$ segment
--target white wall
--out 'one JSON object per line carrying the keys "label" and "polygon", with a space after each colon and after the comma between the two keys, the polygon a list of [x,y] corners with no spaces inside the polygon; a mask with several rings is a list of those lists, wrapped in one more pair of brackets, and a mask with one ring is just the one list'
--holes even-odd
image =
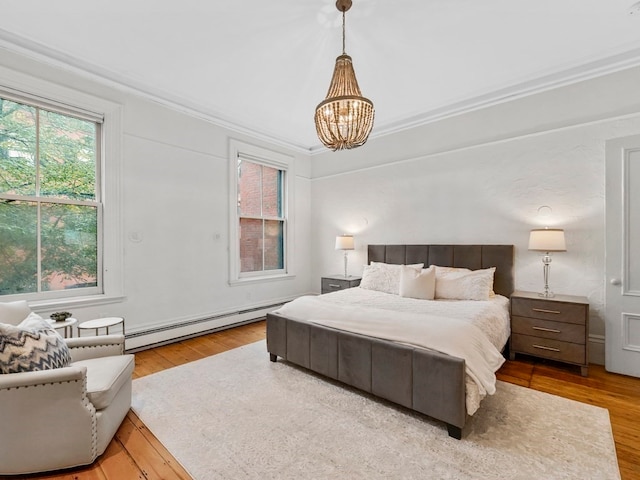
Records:
{"label": "white wall", "polygon": [[[136,95],[68,71],[1,50],[0,65],[18,71],[116,102],[123,106],[122,173],[122,241],[124,248],[124,275],[125,297],[121,302],[70,309],[80,321],[102,316],[125,316],[128,335],[227,314],[232,315],[179,329],[169,328],[151,336],[128,339],[126,346],[130,348],[251,318],[254,314],[239,316],[233,312],[275,304],[310,291],[310,188],[309,157],[221,128],[206,120],[187,115]],[[293,156],[296,164],[295,197],[295,278],[234,286],[228,284],[229,269],[228,252],[229,230],[228,145],[230,136]],[[42,307],[42,313],[49,313],[50,309]]]}
{"label": "white wall", "polygon": [[[578,85],[496,106],[400,133],[372,140],[362,148],[351,152],[317,155],[312,158],[313,179],[311,189],[313,251],[318,253],[313,262],[313,277],[341,272],[342,255],[333,249],[334,236],[342,232],[355,234],[356,252],[351,252],[349,274],[360,274],[366,259],[366,246],[371,243],[490,243],[515,245],[515,283],[517,289],[541,291],[543,284],[540,254],[526,250],[530,228],[548,226],[565,228],[568,252],[554,254],[550,278],[551,288],[558,293],[587,296],[590,302],[592,360],[603,364],[604,306],[604,145],[607,139],[640,132],[640,114],[628,114],[629,105],[640,113],[640,95],[636,92],[625,97],[625,90],[610,93],[621,85],[637,85],[640,71],[634,70]],[[603,91],[613,100],[601,101],[599,91]],[[563,122],[552,122],[554,111]],[[612,114],[625,116],[611,119]],[[582,107],[571,110],[577,104]]]}
{"label": "white wall", "polygon": [[[192,326],[191,321],[276,303],[320,288],[321,275],[342,272],[342,256],[332,248],[336,233],[355,233],[357,250],[350,255],[350,273],[361,273],[368,243],[436,243],[473,242],[507,243],[516,245],[516,288],[538,290],[542,287],[542,268],[539,257],[526,249],[529,228],[547,225],[565,228],[569,251],[555,255],[551,273],[551,286],[556,292],[588,296],[591,304],[591,332],[597,358],[603,349],[604,213],[604,142],[608,139],[640,132],[640,67],[622,72],[462,114],[399,133],[370,140],[364,147],[350,151],[309,156],[219,127],[206,120],[182,113],[96,79],[0,49],[0,65],[112,101],[123,105],[123,227],[125,299],[120,302],[71,310],[80,321],[106,315],[125,315],[129,334],[167,326],[168,330],[135,344],[165,339],[247,318],[231,316]],[[228,221],[227,150],[230,136],[296,157],[296,279],[230,287],[228,281]],[[544,217],[537,209],[547,205],[552,212]]]}

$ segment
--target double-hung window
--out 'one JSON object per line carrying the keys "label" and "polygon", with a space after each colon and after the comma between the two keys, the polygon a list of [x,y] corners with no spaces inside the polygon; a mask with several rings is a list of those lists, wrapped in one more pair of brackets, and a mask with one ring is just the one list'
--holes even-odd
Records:
{"label": "double-hung window", "polygon": [[290,252],[291,246],[288,237],[290,226],[289,204],[291,191],[289,187],[291,179],[290,158],[267,150],[237,142],[232,142],[231,168],[232,196],[233,207],[231,229],[232,246],[231,251],[231,281],[255,280],[267,277],[278,277],[290,273]]}
{"label": "double-hung window", "polygon": [[26,298],[68,297],[83,294],[102,293],[102,210],[100,186],[100,148],[102,119],[87,114],[27,100],[13,98],[0,92],[0,296],[22,295]]}

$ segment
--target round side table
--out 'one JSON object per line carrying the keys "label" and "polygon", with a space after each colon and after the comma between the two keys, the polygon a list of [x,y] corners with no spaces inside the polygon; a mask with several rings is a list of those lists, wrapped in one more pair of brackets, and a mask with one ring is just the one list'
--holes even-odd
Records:
{"label": "round side table", "polygon": [[56,322],[51,319],[47,319],[48,323],[50,323],[53,328],[57,330],[59,329],[63,329],[63,334],[65,338],[69,338],[73,337],[73,326],[78,322],[77,319],[69,317],[63,321]]}
{"label": "round side table", "polygon": [[95,330],[95,336],[99,335],[99,329],[104,328],[108,336],[109,332],[109,328],[117,325],[122,324],[122,331],[124,335],[124,317],[104,317],[106,318],[101,318],[87,321],[83,322],[78,325],[78,334],[80,337],[80,330]]}

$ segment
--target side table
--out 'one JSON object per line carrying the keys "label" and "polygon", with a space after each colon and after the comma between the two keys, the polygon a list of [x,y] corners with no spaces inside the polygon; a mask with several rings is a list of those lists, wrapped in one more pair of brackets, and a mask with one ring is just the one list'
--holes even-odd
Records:
{"label": "side table", "polygon": [[588,376],[588,343],[589,321],[589,302],[587,298],[581,296],[559,295],[549,298],[543,298],[533,292],[515,291],[511,296],[511,319],[510,360],[514,359],[516,353],[521,353],[572,364],[579,366],[582,376]]}
{"label": "side table", "polygon": [[73,326],[78,322],[77,319],[69,317],[63,321],[56,322],[51,319],[47,319],[47,321],[53,328],[57,330],[59,329],[63,329],[63,334],[65,338],[69,338],[73,337]]}
{"label": "side table", "polygon": [[104,317],[106,318],[101,318],[87,321],[83,322],[78,325],[78,335],[81,336],[80,333],[81,330],[95,330],[95,336],[99,335],[99,329],[104,328],[108,336],[109,332],[109,328],[121,324],[122,326],[122,332],[124,335],[125,329],[124,317]]}

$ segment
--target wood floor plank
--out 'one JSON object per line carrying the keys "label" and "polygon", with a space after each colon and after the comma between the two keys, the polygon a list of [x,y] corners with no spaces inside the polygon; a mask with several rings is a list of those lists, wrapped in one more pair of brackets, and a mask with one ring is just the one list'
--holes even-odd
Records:
{"label": "wood floor plank", "polygon": [[174,366],[185,364],[195,360],[198,360],[205,357],[204,356],[186,345],[183,341],[177,343],[171,344],[160,347],[157,348],[157,353],[162,357],[168,361]]}
{"label": "wood floor plank", "polygon": [[145,476],[139,467],[135,463],[122,443],[114,439],[109,444],[105,452],[98,460],[95,465],[103,473],[105,478],[109,480],[118,479],[118,478],[135,480],[137,479],[144,480]]}
{"label": "wood floor plank", "polygon": [[173,456],[152,433],[133,411],[130,411],[127,417],[156,451],[161,455],[164,460],[181,479],[190,479],[191,477],[181,464]]}
{"label": "wood floor plank", "polygon": [[127,416],[116,434],[116,438],[126,450],[146,479],[151,480],[184,480],[185,477],[180,476],[154,447],[131,421]]}

